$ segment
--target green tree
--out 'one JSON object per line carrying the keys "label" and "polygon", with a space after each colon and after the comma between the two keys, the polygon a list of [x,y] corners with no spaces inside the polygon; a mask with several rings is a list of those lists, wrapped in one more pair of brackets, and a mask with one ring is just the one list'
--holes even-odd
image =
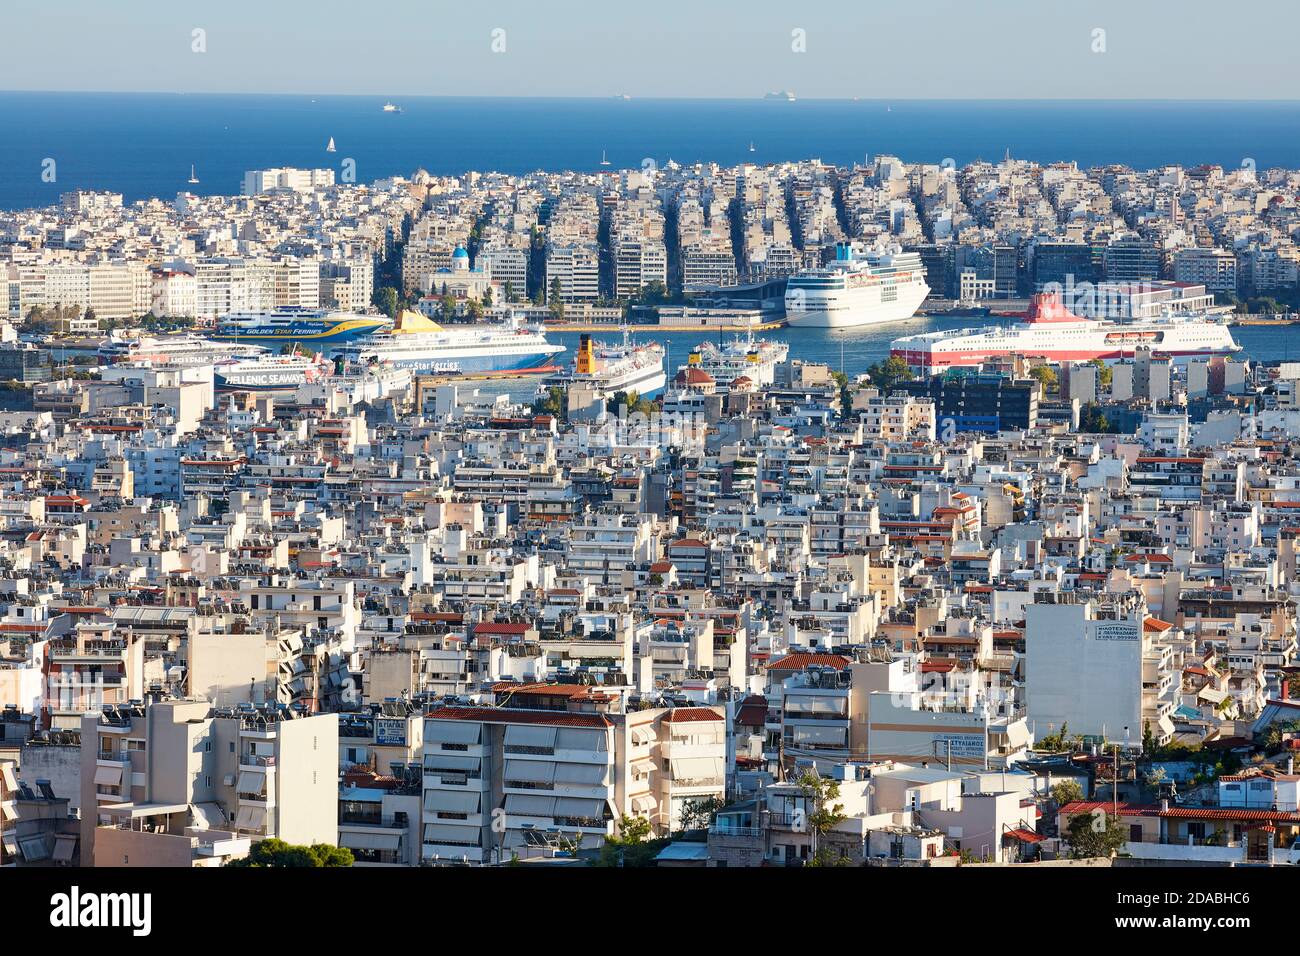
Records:
{"label": "green tree", "polygon": [[557,276],[550,281],[547,300],[549,305],[552,317],[558,322],[563,321],[565,312],[565,306],[562,297],[562,288],[560,280]]}
{"label": "green tree", "polygon": [[683,803],[680,813],[681,830],[690,830],[707,829],[712,823],[718,811],[725,807],[725,801],[716,797],[710,797],[697,800],[688,800]]}
{"label": "green tree", "polygon": [[532,406],[535,413],[542,414],[548,414],[559,420],[564,420],[567,411],[566,392],[562,386],[550,386],[545,395],[538,398]]}
{"label": "green tree", "polygon": [[836,802],[841,793],[838,782],[830,778],[823,778],[813,770],[807,770],[798,778],[797,784],[808,805],[805,822],[809,832],[813,833],[816,850],[805,865],[815,866],[845,865],[847,860],[835,854],[826,842],[827,835],[846,818],[842,804]]}
{"label": "green tree", "polygon": [[278,839],[267,839],[253,843],[247,857],[228,861],[225,866],[235,868],[294,867],[316,868],[323,867],[351,867],[355,861],[351,850],[327,844],[319,843],[308,846],[290,844]]}
{"label": "green tree", "polygon": [[1051,792],[1053,801],[1059,806],[1064,806],[1070,803],[1082,801],[1084,797],[1083,789],[1078,782],[1071,779],[1061,781],[1052,787]]}
{"label": "green tree", "polygon": [[393,319],[398,318],[401,302],[397,289],[391,286],[385,286],[376,290],[373,301],[376,306],[386,315]]}
{"label": "green tree", "polygon": [[883,393],[887,392],[900,382],[911,380],[914,376],[912,370],[902,358],[891,355],[882,361],[875,363],[869,367],[867,375],[871,385]]}
{"label": "green tree", "polygon": [[830,373],[838,388],[838,392],[841,409],[841,416],[845,418],[849,417],[851,413],[852,401],[850,390],[850,381],[848,377],[845,373],[838,371]]}
{"label": "green tree", "polygon": [[1058,383],[1058,377],[1056,371],[1048,365],[1039,365],[1030,370],[1029,375],[1040,383],[1045,391],[1056,387]]}
{"label": "green tree", "polygon": [[1092,364],[1098,368],[1098,382],[1103,387],[1109,387],[1113,379],[1113,368],[1103,360],[1099,358],[1092,360]]}
{"label": "green tree", "polygon": [[1072,815],[1067,826],[1067,840],[1070,846],[1070,856],[1075,859],[1108,858],[1120,850],[1127,841],[1125,830],[1118,817],[1110,814],[1096,815],[1088,812]]}
{"label": "green tree", "polygon": [[620,818],[617,834],[606,838],[601,848],[597,865],[604,867],[643,867],[654,866],[655,857],[671,841],[667,838],[651,839],[651,823],[644,818],[624,816]]}

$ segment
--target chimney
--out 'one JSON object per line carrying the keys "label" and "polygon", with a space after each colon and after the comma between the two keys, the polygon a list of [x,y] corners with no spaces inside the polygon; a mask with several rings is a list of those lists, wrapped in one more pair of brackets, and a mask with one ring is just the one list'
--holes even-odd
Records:
{"label": "chimney", "polygon": [[1287,761],[1287,775],[1294,775],[1294,756],[1288,756]]}
{"label": "chimney", "polygon": [[1168,799],[1161,799],[1161,812],[1167,812],[1169,809],[1169,803]]}

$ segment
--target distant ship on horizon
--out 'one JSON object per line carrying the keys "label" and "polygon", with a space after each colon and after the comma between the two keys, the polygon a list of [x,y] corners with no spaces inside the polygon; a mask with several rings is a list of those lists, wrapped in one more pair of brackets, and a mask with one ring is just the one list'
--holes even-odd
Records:
{"label": "distant ship on horizon", "polygon": [[764,99],[769,100],[779,100],[792,102],[796,101],[796,97],[793,91],[772,91],[765,94]]}
{"label": "distant ship on horizon", "polygon": [[191,184],[197,184],[201,181],[196,177],[195,167],[192,163],[191,170],[190,178],[186,181]]}
{"label": "distant ship on horizon", "polygon": [[382,112],[389,113],[401,113],[403,108],[391,102],[386,102],[382,108]]}

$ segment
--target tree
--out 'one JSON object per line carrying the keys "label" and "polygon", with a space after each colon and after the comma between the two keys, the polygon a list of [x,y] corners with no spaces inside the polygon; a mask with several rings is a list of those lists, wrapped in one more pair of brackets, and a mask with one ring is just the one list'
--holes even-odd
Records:
{"label": "tree", "polygon": [[716,797],[707,797],[702,799],[685,801],[680,812],[681,830],[690,830],[707,829],[712,823],[715,816],[725,805],[725,801]]}
{"label": "tree", "polygon": [[806,810],[805,825],[814,838],[815,851],[805,865],[814,866],[843,865],[846,861],[834,854],[826,844],[826,835],[847,818],[842,804],[835,802],[841,793],[838,782],[830,778],[823,778],[813,770],[807,770],[799,777],[797,784],[810,809]]}
{"label": "tree", "polygon": [[1098,368],[1098,382],[1103,387],[1109,387],[1113,379],[1113,368],[1103,360],[1099,358],[1092,360],[1092,364]]}
{"label": "tree", "polygon": [[562,288],[560,280],[557,276],[550,281],[547,300],[553,317],[557,322],[564,319],[565,306],[562,297]]}
{"label": "tree", "polygon": [[1110,433],[1115,431],[1115,426],[1096,403],[1088,403],[1083,407],[1080,417],[1080,431],[1087,433]]}
{"label": "tree", "polygon": [[253,843],[246,858],[227,861],[225,866],[235,868],[294,867],[316,868],[325,867],[351,867],[355,861],[351,850],[327,844],[317,843],[309,846],[289,844],[281,840],[272,838]]}
{"label": "tree", "polygon": [[539,414],[548,414],[559,420],[564,420],[567,408],[566,401],[566,394],[564,388],[560,386],[550,386],[544,396],[537,399],[533,404],[533,411]]}
{"label": "tree", "polygon": [[385,286],[376,290],[374,297],[374,304],[386,315],[393,319],[398,317],[400,306],[400,298],[395,287]]}
{"label": "tree", "polygon": [[1039,365],[1030,370],[1029,375],[1040,383],[1045,391],[1056,387],[1058,382],[1058,376],[1054,369],[1046,365]]}
{"label": "tree", "polygon": [[655,856],[671,841],[665,838],[651,839],[651,824],[646,818],[630,817],[625,815],[620,818],[617,835],[607,837],[601,848],[598,865],[604,867],[641,867],[654,866]]}
{"label": "tree", "polygon": [[836,371],[831,373],[833,379],[836,383],[838,387],[841,407],[841,416],[845,418],[849,417],[851,412],[852,402],[849,385],[849,377],[843,372]]}
{"label": "tree", "polygon": [[1109,858],[1119,851],[1127,841],[1127,836],[1118,816],[1101,813],[1080,813],[1072,816],[1069,821],[1067,831],[1071,857],[1076,859]]}
{"label": "tree", "polygon": [[1084,794],[1082,788],[1078,782],[1072,779],[1063,780],[1052,787],[1051,792],[1053,801],[1059,806],[1064,806],[1070,803],[1078,802],[1084,800]]}
{"label": "tree", "polygon": [[885,393],[894,387],[898,382],[911,380],[914,376],[911,369],[901,357],[891,355],[882,361],[876,363],[869,367],[867,374],[870,384]]}

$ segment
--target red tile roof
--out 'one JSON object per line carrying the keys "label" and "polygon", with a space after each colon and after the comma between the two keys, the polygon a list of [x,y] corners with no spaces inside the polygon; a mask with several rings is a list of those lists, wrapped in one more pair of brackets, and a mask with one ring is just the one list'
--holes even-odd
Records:
{"label": "red tile roof", "polygon": [[425,714],[427,719],[468,721],[510,724],[535,724],[577,727],[608,728],[614,725],[604,715],[548,711],[538,711],[480,707],[439,707]]}
{"label": "red tile roof", "polygon": [[839,655],[821,653],[793,652],[766,665],[768,670],[802,670],[810,666],[828,666],[843,670],[850,664],[849,660]]}
{"label": "red tile roof", "polygon": [[680,723],[706,721],[720,721],[724,720],[723,716],[710,708],[702,707],[684,707],[673,709],[663,717],[663,722]]}

